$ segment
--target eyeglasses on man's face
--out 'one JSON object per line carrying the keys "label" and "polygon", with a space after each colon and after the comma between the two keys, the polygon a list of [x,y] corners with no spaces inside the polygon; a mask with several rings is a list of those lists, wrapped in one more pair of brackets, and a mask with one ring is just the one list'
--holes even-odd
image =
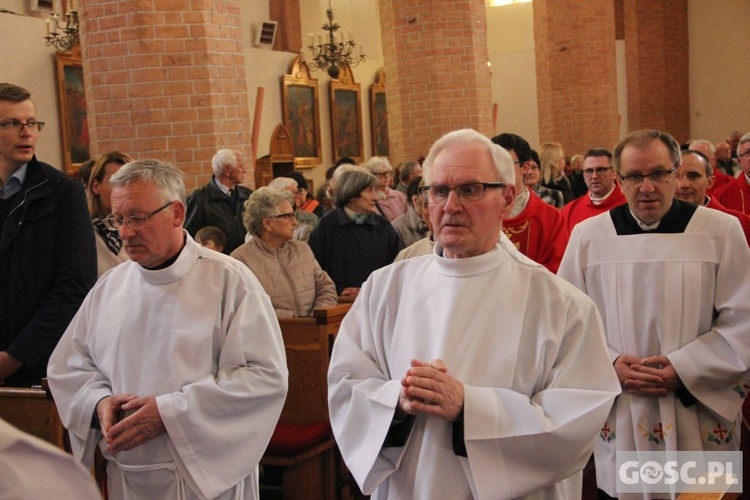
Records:
{"label": "eyeglasses on man's face", "polygon": [[672,169],[666,170],[657,170],[646,175],[634,174],[623,176],[618,174],[624,186],[629,187],[639,187],[643,182],[647,177],[651,183],[656,184],[666,182],[670,176],[678,168],[675,165]]}
{"label": "eyeglasses on man's face", "polygon": [[5,131],[11,131],[15,130],[19,135],[22,131],[24,126],[27,127],[30,132],[40,132],[44,129],[45,122],[35,120],[31,119],[24,122],[15,119],[0,123],[0,130]]}
{"label": "eyeglasses on man's face", "polygon": [[447,202],[450,192],[455,190],[457,196],[460,201],[466,202],[481,201],[485,196],[486,189],[502,188],[508,185],[498,182],[478,183],[468,183],[459,185],[451,188],[443,185],[426,186],[420,187],[420,193],[427,194],[429,202],[436,204]]}
{"label": "eyeglasses on man's face", "polygon": [[142,216],[115,217],[113,214],[109,216],[102,221],[106,228],[110,230],[120,230],[126,223],[129,228],[136,230],[144,227],[148,220],[174,203],[174,201],[171,201],[152,212]]}
{"label": "eyeglasses on man's face", "polygon": [[268,216],[268,218],[273,219],[284,219],[288,221],[291,221],[295,219],[295,215],[293,211],[288,213],[284,213],[271,216]]}
{"label": "eyeglasses on man's face", "polygon": [[613,167],[598,167],[594,168],[588,168],[582,170],[582,174],[586,177],[591,177],[595,173],[600,177],[607,173],[608,171],[613,169]]}

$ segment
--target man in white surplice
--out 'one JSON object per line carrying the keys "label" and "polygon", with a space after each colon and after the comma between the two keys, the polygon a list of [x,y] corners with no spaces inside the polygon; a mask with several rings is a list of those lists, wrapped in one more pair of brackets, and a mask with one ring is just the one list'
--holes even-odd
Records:
{"label": "man in white surplice", "polygon": [[185,189],[180,171],[155,159],[127,163],[111,180],[113,214],[103,222],[118,231],[131,261],[103,275],[89,294],[52,355],[48,368],[49,382],[58,410],[70,436],[75,456],[88,465],[97,444],[108,462],[108,486],[110,499],[194,498],[253,499],[258,497],[257,465],[274,429],[286,396],[287,372],[283,343],[272,304],[255,277],[239,261],[199,246],[182,228],[185,212]]}
{"label": "man in white surplice", "polygon": [[518,252],[500,229],[515,196],[513,163],[509,154],[477,132],[467,129],[449,133],[434,144],[424,164],[431,222],[438,242],[433,253],[394,264],[371,274],[342,325],[334,346],[329,372],[329,404],[334,434],[347,465],[364,492],[376,498],[425,499],[577,498],[581,496],[581,472],[591,453],[595,436],[620,388],[607,357],[601,322],[593,303],[579,291]]}
{"label": "man in white surplice", "polygon": [[748,291],[750,284],[750,253],[738,219],[721,212],[676,200],[677,172],[681,159],[679,145],[671,135],[655,130],[637,131],[620,141],[615,150],[613,164],[628,203],[580,223],[574,228],[558,274],[588,294],[598,306],[605,327],[610,357],[623,389],[597,439],[595,454],[598,488],[616,498],[616,455],[618,451],[736,451],[739,447],[740,410],[748,388],[744,381],[750,362],[750,343],[747,339],[750,314]]}

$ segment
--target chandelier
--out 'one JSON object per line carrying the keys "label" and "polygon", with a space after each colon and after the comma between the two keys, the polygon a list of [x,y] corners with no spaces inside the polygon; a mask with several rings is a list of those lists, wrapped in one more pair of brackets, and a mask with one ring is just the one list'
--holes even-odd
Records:
{"label": "chandelier", "polygon": [[316,36],[319,43],[315,44],[315,37],[310,33],[310,48],[313,60],[307,66],[314,71],[320,69],[326,70],[331,78],[337,79],[340,73],[340,68],[346,65],[353,67],[365,60],[362,44],[359,44],[359,56],[353,54],[356,44],[350,31],[347,38],[343,34],[336,34],[340,27],[338,23],[333,22],[334,16],[331,6],[331,0],[329,0],[329,5],[327,11],[328,22],[321,27],[327,34]]}
{"label": "chandelier", "polygon": [[60,15],[55,12],[51,17],[46,20],[46,27],[47,33],[45,37],[46,42],[46,46],[54,46],[57,51],[62,52],[67,52],[79,45],[79,18],[75,0],[71,0],[70,8],[65,15],[64,23],[60,21]]}

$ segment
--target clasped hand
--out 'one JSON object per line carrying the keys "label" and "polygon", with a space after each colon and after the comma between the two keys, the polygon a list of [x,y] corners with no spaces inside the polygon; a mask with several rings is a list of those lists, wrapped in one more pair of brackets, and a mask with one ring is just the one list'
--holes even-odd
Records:
{"label": "clasped hand", "polygon": [[[103,398],[97,405],[96,409],[103,435],[107,441],[109,452],[115,455],[119,452],[132,449],[153,439],[166,431],[154,396],[140,398],[131,394],[121,394]],[[123,412],[133,412],[120,420],[118,416]]]}
{"label": "clasped hand", "polygon": [[416,360],[411,360],[411,366],[401,381],[401,389],[396,414],[396,418],[402,418],[407,414],[412,415],[425,414],[434,415],[447,421],[455,421],[461,412],[464,400],[464,385],[449,375],[446,367],[440,358],[427,363]]}
{"label": "clasped hand", "polygon": [[641,396],[664,397],[681,387],[682,383],[676,371],[666,356],[653,356],[642,358],[629,355],[621,355],[615,361],[614,368],[622,386],[629,394]]}

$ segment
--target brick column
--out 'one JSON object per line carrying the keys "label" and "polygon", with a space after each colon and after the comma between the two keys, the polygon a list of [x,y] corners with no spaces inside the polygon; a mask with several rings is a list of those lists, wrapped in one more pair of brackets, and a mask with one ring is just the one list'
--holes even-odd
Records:
{"label": "brick column", "polygon": [[577,0],[573,2],[561,2],[557,0],[534,0],[534,25],[540,136],[541,142],[551,141],[560,142],[568,155],[583,153],[591,147],[605,147],[612,150],[618,139],[619,125],[617,101],[615,38],[615,6],[613,0]]}
{"label": "brick column", "polygon": [[205,183],[212,173],[210,161],[215,151],[225,146],[240,150],[250,157],[251,123],[248,108],[239,0],[82,0],[82,47],[92,153],[97,154],[116,149],[129,153],[138,158],[154,157],[174,164],[185,173],[188,191]]}
{"label": "brick column", "polygon": [[690,135],[688,52],[688,14],[687,0],[673,0],[669,1],[629,0],[624,3],[625,35],[629,121],[629,129],[657,128],[667,131],[679,141],[686,141]]}
{"label": "brick column", "polygon": [[293,52],[298,52],[302,49],[301,30],[301,24],[300,5],[299,0],[268,0],[271,20],[278,22],[275,42],[273,48],[275,50]]}
{"label": "brick column", "polygon": [[487,45],[485,0],[380,0],[380,12],[388,108],[391,160],[394,164],[426,154],[431,144],[443,134],[455,129],[470,127],[489,135],[492,131],[491,119],[492,111],[490,78]]}

